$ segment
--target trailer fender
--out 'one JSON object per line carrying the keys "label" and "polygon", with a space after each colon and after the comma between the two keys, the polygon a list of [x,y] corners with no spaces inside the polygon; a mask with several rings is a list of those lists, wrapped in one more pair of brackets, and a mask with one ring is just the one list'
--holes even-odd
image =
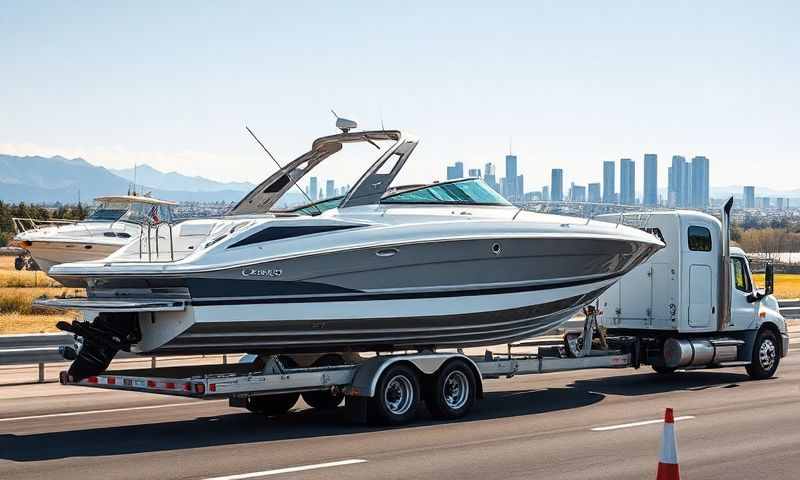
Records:
{"label": "trailer fender", "polygon": [[480,372],[475,362],[465,355],[457,353],[426,353],[422,354],[393,356],[380,356],[372,358],[360,365],[354,376],[351,386],[345,391],[349,396],[371,397],[375,396],[378,381],[381,375],[389,366],[401,362],[407,363],[420,373],[426,375],[432,374],[439,370],[447,361],[457,358],[464,360],[473,369],[478,385],[479,397],[483,392]]}

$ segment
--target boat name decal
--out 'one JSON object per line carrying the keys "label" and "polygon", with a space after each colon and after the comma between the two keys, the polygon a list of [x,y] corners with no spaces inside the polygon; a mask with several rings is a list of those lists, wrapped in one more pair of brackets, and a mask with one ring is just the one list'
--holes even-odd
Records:
{"label": "boat name decal", "polygon": [[253,276],[262,277],[280,277],[282,274],[282,269],[264,269],[250,268],[246,268],[241,271],[242,276],[247,277]]}

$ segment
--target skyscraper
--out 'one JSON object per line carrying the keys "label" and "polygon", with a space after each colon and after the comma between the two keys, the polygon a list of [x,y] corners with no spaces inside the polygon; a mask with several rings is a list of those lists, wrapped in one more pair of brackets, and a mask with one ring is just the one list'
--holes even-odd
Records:
{"label": "skyscraper", "polygon": [[550,190],[548,186],[543,186],[542,189],[542,200],[545,201],[550,201]]}
{"label": "skyscraper", "polygon": [[630,159],[624,158],[620,160],[620,203],[625,204],[632,205],[636,203],[635,184],[635,163]]}
{"label": "skyscraper", "polygon": [[650,206],[655,206],[658,202],[657,162],[657,154],[644,154],[644,204]]}
{"label": "skyscraper", "polygon": [[326,197],[324,198],[331,198],[335,196],[335,185],[334,180],[327,180],[326,183],[326,193],[325,191]]}
{"label": "skyscraper", "polygon": [[709,160],[703,156],[696,156],[692,159],[691,166],[691,180],[692,188],[691,193],[692,197],[690,207],[702,209],[709,207]]}
{"label": "skyscraper", "polygon": [[312,201],[316,201],[318,199],[317,197],[318,185],[318,181],[317,177],[310,177],[308,192],[309,196],[310,196]]}
{"label": "skyscraper", "polygon": [[509,190],[507,193],[508,198],[515,198],[518,196],[517,187],[517,155],[506,155],[505,160],[505,164],[506,180]]}
{"label": "skyscraper", "polygon": [[570,190],[570,201],[575,202],[586,202],[586,187],[584,186],[576,185],[572,182]]}
{"label": "skyscraper", "polygon": [[454,165],[447,167],[447,180],[459,179],[464,177],[464,171],[463,162],[455,162]]}
{"label": "skyscraper", "polygon": [[496,191],[500,194],[500,188],[496,178],[496,174],[494,165],[490,162],[485,164],[484,173],[484,179],[487,184]]}
{"label": "skyscraper", "polygon": [[745,209],[751,209],[755,208],[755,193],[754,186],[743,186],[743,203]]}
{"label": "skyscraper", "polygon": [[552,169],[551,174],[551,184],[550,197],[551,201],[563,201],[563,169]]}
{"label": "skyscraper", "polygon": [[607,203],[611,204],[616,203],[615,184],[615,161],[603,161],[603,203]]}
{"label": "skyscraper", "polygon": [[481,178],[481,170],[479,169],[469,169],[468,172],[468,176],[470,177],[474,177]]}
{"label": "skyscraper", "polygon": [[588,186],[587,198],[588,202],[593,203],[601,203],[601,183],[589,183]]}
{"label": "skyscraper", "polygon": [[688,196],[688,167],[684,156],[674,155],[672,158],[672,164],[670,172],[670,181],[668,187],[671,199],[674,198],[674,204],[669,205],[675,207],[683,207],[687,206]]}

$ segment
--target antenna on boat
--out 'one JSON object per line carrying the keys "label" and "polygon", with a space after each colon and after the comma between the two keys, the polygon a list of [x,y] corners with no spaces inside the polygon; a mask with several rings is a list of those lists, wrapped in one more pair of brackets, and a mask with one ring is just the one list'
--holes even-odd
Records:
{"label": "antenna on boat", "polygon": [[351,130],[357,128],[357,122],[345,118],[339,117],[333,109],[330,109],[331,113],[335,116],[336,120],[336,127],[340,129],[343,133],[347,133]]}
{"label": "antenna on boat", "polygon": [[[244,126],[249,133],[273,161],[281,171],[283,168],[281,165],[251,129],[247,126]],[[322,211],[308,195],[300,185],[296,183],[294,184],[308,201],[310,206],[313,206],[320,214],[324,213]],[[293,180],[288,171],[287,176],[291,180]]]}

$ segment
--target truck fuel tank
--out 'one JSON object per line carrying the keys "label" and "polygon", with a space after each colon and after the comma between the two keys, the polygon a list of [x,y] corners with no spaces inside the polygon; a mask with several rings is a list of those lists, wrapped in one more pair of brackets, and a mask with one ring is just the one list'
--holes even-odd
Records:
{"label": "truck fuel tank", "polygon": [[723,363],[736,361],[738,357],[738,347],[744,343],[740,340],[716,339],[685,339],[669,338],[664,342],[663,351],[663,358],[665,366],[669,368],[676,368],[717,365]]}

